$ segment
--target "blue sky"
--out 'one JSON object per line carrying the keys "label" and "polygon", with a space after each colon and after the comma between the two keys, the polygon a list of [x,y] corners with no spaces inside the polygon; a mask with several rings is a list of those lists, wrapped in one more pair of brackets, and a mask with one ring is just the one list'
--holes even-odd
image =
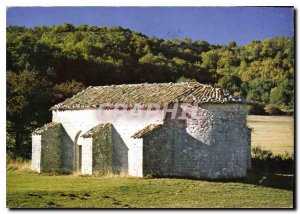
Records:
{"label": "blue sky", "polygon": [[204,40],[214,44],[227,44],[231,41],[236,41],[238,45],[244,45],[249,43],[253,40],[262,40],[266,38],[281,36],[293,37],[294,31],[294,21],[293,8],[283,7],[13,7],[7,9],[7,25],[18,25],[32,27],[42,25],[54,25],[66,22],[76,25],[83,24],[102,26],[119,26],[140,32],[150,37],[155,36],[159,38],[169,39],[176,38],[181,39],[188,37],[194,40]]}

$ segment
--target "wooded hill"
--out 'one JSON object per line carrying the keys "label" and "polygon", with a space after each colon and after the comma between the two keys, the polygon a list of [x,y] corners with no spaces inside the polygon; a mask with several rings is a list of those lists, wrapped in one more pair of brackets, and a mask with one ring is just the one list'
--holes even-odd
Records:
{"label": "wooded hill", "polygon": [[102,27],[83,25],[75,26],[65,23],[66,24],[49,27],[45,26],[30,28],[15,26],[7,26],[7,145],[8,150],[16,152],[24,156],[29,156],[31,151],[30,134],[33,129],[50,121],[51,117],[50,107],[56,103],[62,101],[88,86],[113,84],[191,81],[196,80],[200,82],[224,88],[236,95],[240,95],[262,104],[273,104],[283,109],[294,108],[294,38],[277,37],[260,41],[253,41],[249,44],[244,46],[237,46],[236,42],[231,42],[227,45],[214,45],[204,41],[193,41],[189,38],[168,40],[151,37],[120,27]]}

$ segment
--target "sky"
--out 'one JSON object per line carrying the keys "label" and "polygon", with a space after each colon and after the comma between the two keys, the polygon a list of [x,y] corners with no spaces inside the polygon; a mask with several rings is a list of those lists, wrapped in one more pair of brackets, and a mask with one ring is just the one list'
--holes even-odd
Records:
{"label": "sky", "polygon": [[267,38],[283,36],[290,37],[294,37],[294,9],[287,7],[11,7],[7,9],[7,25],[15,25],[31,27],[42,25],[46,25],[50,26],[64,23],[66,22],[74,25],[85,24],[99,26],[119,26],[133,30],[144,34],[150,37],[154,36],[160,38],[167,39],[171,39],[175,38],[180,39],[187,37],[193,40],[204,40],[213,44],[227,44],[231,41],[235,41],[239,45],[244,45],[249,43],[254,40],[262,40]]}

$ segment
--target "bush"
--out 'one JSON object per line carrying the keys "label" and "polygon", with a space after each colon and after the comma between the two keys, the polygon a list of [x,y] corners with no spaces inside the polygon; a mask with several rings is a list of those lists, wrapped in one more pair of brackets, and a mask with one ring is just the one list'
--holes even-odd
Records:
{"label": "bush", "polygon": [[264,150],[260,147],[255,147],[253,148],[252,149],[252,158],[261,160],[265,160],[270,159],[273,155],[273,153],[269,150]]}
{"label": "bush", "polygon": [[284,154],[273,154],[272,151],[268,150],[264,150],[260,147],[254,147],[253,149],[252,147],[252,152],[251,157],[252,155],[251,162],[253,171],[254,170],[261,170],[268,173],[268,172],[279,173],[294,173],[294,156],[295,155],[286,153]]}
{"label": "bush", "polygon": [[265,110],[269,115],[284,115],[285,113],[278,107],[272,104],[268,104],[270,105],[266,105]]}
{"label": "bush", "polygon": [[259,115],[267,115],[266,111],[265,110],[265,105],[257,103],[254,103],[248,106],[248,114]]}

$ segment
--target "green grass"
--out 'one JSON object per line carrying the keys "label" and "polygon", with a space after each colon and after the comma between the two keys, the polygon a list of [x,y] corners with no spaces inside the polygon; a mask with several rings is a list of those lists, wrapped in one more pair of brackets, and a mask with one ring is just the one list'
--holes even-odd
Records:
{"label": "green grass", "polygon": [[7,170],[7,207],[12,208],[117,208],[210,208],[231,208],[238,207],[271,208],[286,207],[291,208],[293,199],[292,184],[292,176],[272,175],[264,175],[254,174],[243,180],[229,181],[212,181],[185,179],[165,178],[148,179],[142,178],[120,177],[111,178],[107,177],[60,175],[39,174],[30,172],[24,172],[13,170]]}

